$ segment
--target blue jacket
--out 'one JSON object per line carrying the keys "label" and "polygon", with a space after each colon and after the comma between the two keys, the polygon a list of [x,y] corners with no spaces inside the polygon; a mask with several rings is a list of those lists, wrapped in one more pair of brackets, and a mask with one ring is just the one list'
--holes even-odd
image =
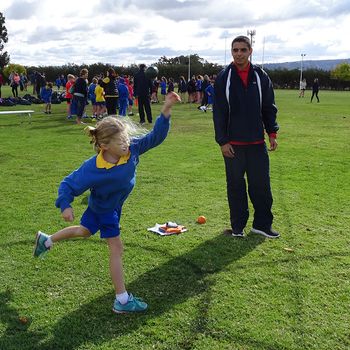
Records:
{"label": "blue jacket", "polygon": [[43,101],[47,103],[50,102],[51,102],[52,94],[53,92],[51,88],[49,88],[43,87],[40,92],[40,96]]}
{"label": "blue jacket", "polygon": [[120,99],[124,99],[127,100],[129,95],[129,91],[128,88],[125,83],[119,82],[118,87],[118,91],[119,97]]}
{"label": "blue jacket", "polygon": [[248,75],[248,85],[246,88],[237,72],[236,67],[232,63],[219,73],[215,82],[214,89],[213,119],[214,123],[216,141],[219,145],[223,145],[231,141],[248,142],[252,142],[259,141],[264,139],[264,128],[268,134],[277,132],[279,127],[276,121],[277,108],[275,104],[273,87],[271,81],[266,72],[258,67],[251,65]]}
{"label": "blue jacket", "polygon": [[104,213],[111,212],[115,210],[121,210],[123,204],[135,185],[136,173],[136,167],[139,162],[139,156],[147,151],[163,142],[168,133],[170,123],[168,119],[161,115],[157,119],[153,131],[142,137],[133,139],[130,148],[130,156],[123,164],[117,165],[108,169],[104,168],[98,168],[96,164],[96,155],[85,161],[80,168],[76,170],[66,177],[61,183],[58,190],[58,197],[56,201],[56,207],[61,209],[61,211],[71,206],[74,198],[82,194],[89,189],[90,193],[88,206],[96,213]]}
{"label": "blue jacket", "polygon": [[214,87],[210,84],[206,87],[205,92],[206,93],[208,98],[207,99],[208,104],[213,104],[214,96]]}
{"label": "blue jacket", "polygon": [[161,89],[161,93],[162,95],[166,95],[166,87],[167,83],[165,81],[161,81],[160,84]]}
{"label": "blue jacket", "polygon": [[95,92],[96,84],[92,83],[91,83],[88,88],[88,98],[90,101],[95,102],[96,98]]}

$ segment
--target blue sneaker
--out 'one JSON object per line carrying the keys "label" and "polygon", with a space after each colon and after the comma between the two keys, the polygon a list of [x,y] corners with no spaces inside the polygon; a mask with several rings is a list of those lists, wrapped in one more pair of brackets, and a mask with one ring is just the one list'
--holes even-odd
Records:
{"label": "blue sneaker", "polygon": [[44,233],[40,231],[39,230],[36,236],[36,240],[34,248],[33,255],[35,257],[42,257],[46,254],[45,253],[50,249],[46,247],[44,243],[45,243],[49,236]]}
{"label": "blue sneaker", "polygon": [[112,310],[116,313],[128,313],[141,312],[145,311],[148,307],[148,305],[139,298],[135,297],[134,298],[132,294],[129,294],[129,298],[127,303],[126,304],[122,304],[116,299]]}

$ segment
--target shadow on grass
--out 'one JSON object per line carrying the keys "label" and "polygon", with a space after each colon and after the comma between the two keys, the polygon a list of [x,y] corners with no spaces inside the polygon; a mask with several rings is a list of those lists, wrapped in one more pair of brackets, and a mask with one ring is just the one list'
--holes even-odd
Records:
{"label": "shadow on grass", "polygon": [[[259,236],[250,235],[248,239],[233,239],[222,235],[204,242],[189,252],[176,257],[169,257],[167,262],[143,274],[128,285],[128,290],[143,297],[149,304],[150,308],[147,313],[136,315],[114,315],[111,310],[114,295],[113,290],[92,300],[64,316],[54,327],[52,338],[47,339],[47,335],[30,329],[31,319],[22,324],[20,313],[11,305],[12,295],[10,291],[0,292],[0,323],[6,326],[0,338],[0,349],[13,350],[38,349],[36,350],[63,349],[71,350],[79,348],[88,343],[98,345],[120,336],[130,334],[151,320],[161,316],[176,306],[185,302],[189,299],[196,297],[196,303],[190,323],[185,327],[175,346],[168,349],[189,349],[194,348],[197,340],[204,335],[211,337],[215,341],[249,346],[259,349],[267,349],[282,350],[287,348],[279,344],[253,339],[247,334],[214,334],[209,323],[208,312],[212,298],[212,287],[215,283],[215,275],[253,251],[264,239]],[[272,263],[289,263],[295,259],[312,260],[324,259],[334,256],[348,256],[348,252],[335,252],[326,255],[297,257],[291,256]],[[167,254],[167,252],[150,247],[145,249],[145,254]],[[23,244],[23,240],[0,245],[4,246],[16,244]],[[100,244],[101,240],[91,241]],[[132,249],[133,245],[127,245]]]}
{"label": "shadow on grass", "polygon": [[[53,334],[53,338],[39,349],[77,349],[84,343],[100,344],[116,337],[131,333],[149,321],[162,315],[175,306],[183,303],[190,298],[199,296],[199,299],[208,300],[207,295],[214,282],[212,276],[221,271],[228,266],[248,254],[264,241],[263,237],[255,237],[245,240],[234,239],[221,235],[207,241],[187,253],[170,259],[164,264],[145,273],[128,285],[128,290],[143,297],[149,304],[149,309],[147,313],[139,315],[123,315],[113,316],[111,309],[114,297],[112,292],[101,296],[84,305],[65,316],[56,324]],[[206,313],[208,308],[200,306],[198,310],[200,319],[204,322],[207,318]]]}
{"label": "shadow on grass", "polygon": [[13,297],[10,291],[7,290],[0,293],[0,323],[5,325],[5,329],[2,333],[0,340],[0,349],[8,350],[27,349],[36,349],[39,343],[45,338],[45,334],[33,332],[29,330],[32,320],[20,315],[16,309],[11,304]]}

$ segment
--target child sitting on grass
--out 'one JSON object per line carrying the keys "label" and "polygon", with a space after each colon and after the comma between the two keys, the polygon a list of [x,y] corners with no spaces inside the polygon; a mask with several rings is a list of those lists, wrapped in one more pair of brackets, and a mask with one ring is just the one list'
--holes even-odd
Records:
{"label": "child sitting on grass", "polygon": [[140,299],[127,292],[125,287],[122,260],[123,245],[120,236],[120,217],[123,204],[135,185],[136,168],[140,155],[163,142],[167,135],[169,130],[171,107],[181,98],[175,93],[169,93],[161,110],[161,114],[157,119],[153,130],[148,134],[131,139],[132,130],[134,126],[119,118],[107,117],[96,124],[96,128],[87,127],[88,133],[98,154],[83,163],[81,167],[66,177],[59,186],[56,206],[61,209],[61,214],[64,220],[70,222],[74,220],[73,210],[71,204],[75,198],[90,189],[90,194],[88,206],[81,219],[80,225],[67,227],[55,233],[51,236],[39,231],[36,236],[34,251],[34,257],[42,257],[56,242],[67,239],[81,237],[89,237],[100,230],[100,237],[106,239],[109,248],[110,260],[110,274],[115,288],[116,296],[112,310],[116,313],[141,312],[147,309],[148,305]]}

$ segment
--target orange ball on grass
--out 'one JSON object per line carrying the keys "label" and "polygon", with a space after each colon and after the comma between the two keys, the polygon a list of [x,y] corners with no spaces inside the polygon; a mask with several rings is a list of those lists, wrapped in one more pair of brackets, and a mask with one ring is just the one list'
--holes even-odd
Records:
{"label": "orange ball on grass", "polygon": [[197,223],[201,224],[205,224],[207,220],[206,221],[206,217],[201,215],[201,216],[198,217],[196,221],[197,221]]}

